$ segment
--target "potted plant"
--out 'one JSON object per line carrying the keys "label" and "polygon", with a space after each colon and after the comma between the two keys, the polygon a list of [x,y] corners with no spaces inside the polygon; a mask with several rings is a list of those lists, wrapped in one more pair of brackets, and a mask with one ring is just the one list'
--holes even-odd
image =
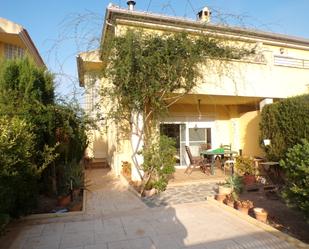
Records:
{"label": "potted plant", "polygon": [[218,183],[218,187],[217,191],[219,195],[227,195],[231,194],[232,190],[232,186],[227,182],[220,182],[222,183]]}
{"label": "potted plant", "polygon": [[216,200],[223,203],[223,202],[225,199],[227,195],[225,194],[216,194],[215,197]]}
{"label": "potted plant", "polygon": [[253,202],[249,200],[239,200],[235,202],[236,209],[240,211],[244,214],[248,214],[249,210],[249,209],[253,208]]}
{"label": "potted plant", "polygon": [[69,195],[62,195],[58,197],[58,206],[63,207],[65,207],[69,205],[71,201],[71,196]]}
{"label": "potted plant", "polygon": [[149,181],[146,185],[142,194],[145,197],[150,197],[157,193],[155,186],[154,188],[154,183],[151,181]]}
{"label": "potted plant", "polygon": [[265,209],[261,208],[257,208],[259,207],[253,209],[256,219],[262,222],[266,223],[268,215],[268,213]]}
{"label": "potted plant", "polygon": [[234,204],[235,200],[232,194],[228,195],[227,195],[224,201],[225,204],[231,207],[234,207]]}
{"label": "potted plant", "polygon": [[243,175],[243,181],[246,186],[254,184],[256,181],[255,175],[256,171],[254,164],[254,161],[250,158],[240,156],[236,158],[236,162],[235,165],[236,169],[239,174]]}

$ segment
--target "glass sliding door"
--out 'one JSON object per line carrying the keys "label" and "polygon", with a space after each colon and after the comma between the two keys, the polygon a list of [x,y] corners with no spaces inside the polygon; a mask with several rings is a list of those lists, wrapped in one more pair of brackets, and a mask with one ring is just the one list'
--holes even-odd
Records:
{"label": "glass sliding door", "polygon": [[202,123],[204,122],[198,123],[199,127],[197,127],[195,122],[185,122],[181,123],[181,122],[173,123],[164,123],[160,124],[160,134],[165,135],[175,140],[177,152],[175,156],[177,160],[176,166],[189,166],[189,161],[185,147],[186,145],[190,147],[191,152],[193,156],[200,156],[200,148],[202,144],[208,144],[207,148],[211,148],[212,140],[212,132],[211,125],[208,123]]}
{"label": "glass sliding door", "polygon": [[181,161],[180,142],[180,124],[160,124],[160,134],[168,137],[173,139],[175,142],[175,144],[177,152],[175,156],[176,160],[176,165],[181,165],[180,161]]}
{"label": "glass sliding door", "polygon": [[180,124],[180,165],[183,166],[187,165],[187,156],[186,152],[185,147],[187,143],[187,138],[186,125],[184,124]]}

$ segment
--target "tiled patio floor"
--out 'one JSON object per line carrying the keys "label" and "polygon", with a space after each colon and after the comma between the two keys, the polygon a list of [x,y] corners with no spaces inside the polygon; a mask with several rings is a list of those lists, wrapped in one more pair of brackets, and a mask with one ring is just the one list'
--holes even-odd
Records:
{"label": "tiled patio floor", "polygon": [[163,192],[158,194],[151,197],[146,197],[142,198],[143,202],[148,206],[152,208],[153,207],[172,205],[186,203],[192,203],[196,202],[205,201],[207,196],[214,196],[216,186],[215,182],[211,182],[207,183],[193,184],[188,184],[181,186],[173,186],[168,188]]}
{"label": "tiled patio floor", "polygon": [[245,221],[240,217],[230,213],[207,201],[180,204],[171,206],[148,208],[141,200],[125,189],[119,180],[105,170],[97,169],[87,173],[92,194],[87,199],[87,210],[85,214],[67,218],[58,218],[42,220],[22,220],[10,226],[7,234],[0,239],[0,248],[11,249],[186,249],[257,249],[261,248],[270,249],[281,249],[296,248],[286,242]]}

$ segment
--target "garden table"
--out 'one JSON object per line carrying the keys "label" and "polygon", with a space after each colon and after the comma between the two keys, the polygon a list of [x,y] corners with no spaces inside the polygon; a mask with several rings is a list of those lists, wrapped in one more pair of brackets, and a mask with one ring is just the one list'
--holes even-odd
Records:
{"label": "garden table", "polygon": [[261,165],[263,169],[267,174],[268,178],[269,177],[273,184],[274,184],[280,181],[280,175],[279,166],[279,162],[269,161],[265,162],[259,162],[259,165]]}
{"label": "garden table", "polygon": [[[215,162],[217,157],[224,158],[224,157],[231,158],[232,158],[234,154],[239,154],[235,151],[230,150],[226,150],[223,148],[216,148],[218,149],[208,150],[204,150],[200,152],[200,155],[204,157],[210,156],[211,158],[211,174],[214,175],[215,173]],[[232,174],[234,171],[232,167],[232,169]]]}

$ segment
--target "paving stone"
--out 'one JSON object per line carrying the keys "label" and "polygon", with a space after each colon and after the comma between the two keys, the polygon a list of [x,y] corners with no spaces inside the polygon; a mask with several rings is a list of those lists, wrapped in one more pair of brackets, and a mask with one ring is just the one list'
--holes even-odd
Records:
{"label": "paving stone", "polygon": [[207,196],[213,196],[215,193],[214,189],[215,183],[202,184],[196,184],[181,186],[177,186],[169,188],[165,191],[154,196],[150,197],[146,197],[142,198],[143,202],[149,207],[154,208],[154,207],[171,205],[185,203],[190,203],[204,201]]}
{"label": "paving stone", "polygon": [[11,236],[14,240],[8,244],[4,241],[7,237],[0,238],[0,249],[7,249],[143,249],[265,249],[296,249],[292,245],[280,239],[239,217],[209,202],[205,201],[205,197],[214,193],[212,184],[197,184],[185,186],[175,186],[154,197],[140,199],[135,196],[128,205],[128,209],[125,209],[124,202],[129,200],[133,196],[120,183],[116,178],[105,175],[103,171],[93,171],[95,186],[92,186],[92,197],[86,199],[87,205],[86,214],[63,218],[56,218],[56,222],[42,220],[16,224],[16,229],[11,229],[10,233],[16,236]]}

